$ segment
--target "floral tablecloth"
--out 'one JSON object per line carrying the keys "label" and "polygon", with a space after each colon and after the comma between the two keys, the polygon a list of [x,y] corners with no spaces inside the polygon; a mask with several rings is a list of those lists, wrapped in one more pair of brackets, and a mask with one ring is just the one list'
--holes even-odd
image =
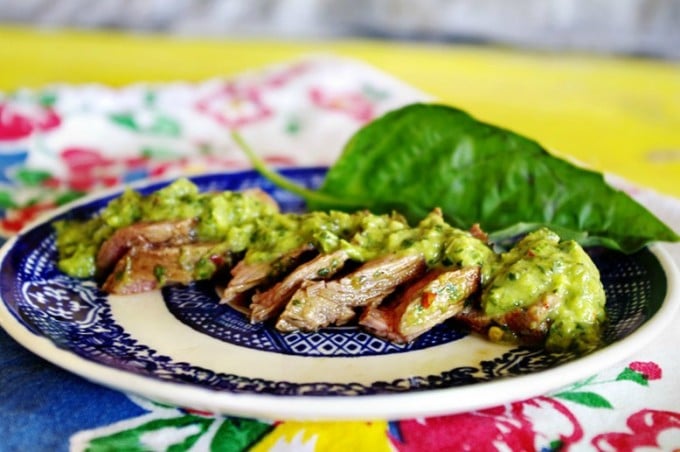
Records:
{"label": "floral tablecloth", "polygon": [[[52,85],[39,90],[21,90],[0,94],[0,233],[9,238],[38,215],[84,194],[135,180],[249,167],[247,161],[232,143],[228,131],[235,128],[274,166],[332,164],[348,137],[361,125],[389,110],[430,96],[360,62],[331,56],[317,56],[256,70],[231,79],[212,79],[200,83],[138,84],[116,89],[98,85]],[[677,450],[680,446],[680,362],[678,355],[679,329],[666,330],[645,350],[600,373],[551,394],[483,410],[434,418],[362,422],[298,422],[227,417],[162,405],[97,386],[33,356],[0,330],[0,450],[326,450],[518,450]],[[680,231],[680,200],[631,185],[613,176],[611,182],[624,188],[676,229]],[[667,250],[680,264],[680,246],[668,244]]]}

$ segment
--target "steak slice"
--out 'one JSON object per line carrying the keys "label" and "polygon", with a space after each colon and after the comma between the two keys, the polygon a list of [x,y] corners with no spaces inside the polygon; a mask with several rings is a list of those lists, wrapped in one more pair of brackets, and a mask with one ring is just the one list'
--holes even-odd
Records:
{"label": "steak slice", "polygon": [[195,229],[196,223],[194,219],[151,222],[141,222],[116,230],[101,246],[96,257],[96,265],[98,276],[105,276],[127,252],[133,247],[137,248],[184,245],[193,242],[195,238]]}
{"label": "steak slice", "polygon": [[354,308],[379,303],[400,285],[422,275],[426,269],[425,259],[419,254],[400,255],[392,254],[369,261],[355,271],[337,280],[306,282],[294,293],[276,324],[277,329],[284,332],[289,332],[297,330],[314,331],[332,324],[339,325],[345,324],[355,317]]}
{"label": "steak slice", "polygon": [[268,286],[276,279],[286,274],[294,267],[309,259],[310,252],[314,250],[312,245],[307,244],[293,250],[273,260],[258,262],[247,262],[243,259],[230,271],[232,276],[222,294],[220,303],[238,306],[242,309],[243,305],[243,299],[249,291],[258,287]]}
{"label": "steak slice", "polygon": [[493,317],[484,314],[479,306],[469,306],[453,317],[473,330],[486,336],[495,341],[519,342],[529,345],[541,344],[545,341],[551,325],[550,314],[563,301],[560,297],[551,293],[547,293],[538,298],[536,302],[525,308],[518,308],[499,316]]}
{"label": "steak slice", "polygon": [[398,292],[394,298],[385,306],[369,306],[362,315],[359,323],[364,327],[376,335],[398,343],[407,343],[463,310],[466,300],[477,291],[480,285],[481,268],[474,266],[453,270],[438,268],[430,270],[420,279],[412,283]]}
{"label": "steak slice", "polygon": [[180,246],[158,247],[134,246],[120,259],[102,286],[103,290],[109,293],[121,295],[133,294],[156,289],[171,283],[177,283],[186,284],[201,278],[195,271],[196,266],[204,259],[210,259],[217,269],[230,265],[231,257],[227,252],[217,252],[218,245],[214,243],[194,243]]}
{"label": "steak slice", "polygon": [[250,319],[252,323],[262,322],[277,316],[284,308],[293,295],[306,281],[310,281],[330,279],[342,268],[349,257],[346,251],[339,250],[331,253],[319,255],[310,261],[298,267],[281,281],[277,283],[268,290],[255,294],[252,298],[252,303],[250,307]]}

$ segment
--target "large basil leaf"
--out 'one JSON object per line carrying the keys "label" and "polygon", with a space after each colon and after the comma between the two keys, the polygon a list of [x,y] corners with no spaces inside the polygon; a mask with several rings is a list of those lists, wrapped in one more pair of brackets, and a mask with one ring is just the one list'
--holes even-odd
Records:
{"label": "large basil leaf", "polygon": [[543,226],[551,227],[564,238],[577,239],[582,245],[600,245],[630,253],[653,241],[678,241],[680,237],[646,209],[624,193],[609,186],[601,174],[581,168],[550,154],[536,142],[510,131],[478,121],[463,111],[443,105],[414,104],[389,113],[364,127],[351,138],[339,159],[329,171],[321,188],[315,193],[301,192],[312,209],[343,209],[368,208],[377,213],[397,210],[413,221],[419,220],[434,207],[441,207],[447,222],[465,229],[478,222],[494,239],[501,240]]}

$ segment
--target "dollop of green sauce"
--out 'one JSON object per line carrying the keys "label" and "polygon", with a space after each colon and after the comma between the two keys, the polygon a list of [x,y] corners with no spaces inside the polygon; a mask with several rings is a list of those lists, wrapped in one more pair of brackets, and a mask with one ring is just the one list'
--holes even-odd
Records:
{"label": "dollop of green sauce", "polygon": [[[420,253],[430,266],[464,267],[480,266],[482,275],[482,307],[486,315],[497,318],[515,309],[526,309],[542,296],[554,294],[561,300],[549,314],[550,327],[546,347],[552,349],[582,348],[599,340],[601,325],[605,322],[604,293],[597,269],[580,245],[570,241],[561,242],[554,232],[542,229],[529,234],[509,251],[500,254],[469,232],[455,228],[446,223],[439,212],[433,211],[415,226],[410,226],[400,214],[379,215],[364,211],[351,213],[337,212],[278,213],[276,207],[256,197],[237,192],[202,192],[187,179],[181,179],[147,196],[129,189],[113,200],[97,215],[87,221],[65,220],[55,223],[59,256],[58,268],[71,276],[85,278],[94,276],[96,255],[100,245],[117,230],[137,222],[196,219],[196,240],[220,243],[231,252],[244,254],[246,262],[271,261],[305,245],[311,245],[324,254],[344,249],[353,260],[363,262],[391,253]],[[194,274],[210,277],[214,267],[209,265]]]}
{"label": "dollop of green sauce", "polygon": [[601,336],[600,330],[606,319],[605,310],[606,299],[598,269],[580,245],[573,241],[560,241],[559,235],[543,227],[527,235],[506,253],[501,254],[492,271],[492,276],[482,293],[481,304],[485,313],[494,318],[518,309],[527,309],[542,297],[554,297],[546,315],[550,324],[546,347],[559,350],[587,348],[598,343]]}

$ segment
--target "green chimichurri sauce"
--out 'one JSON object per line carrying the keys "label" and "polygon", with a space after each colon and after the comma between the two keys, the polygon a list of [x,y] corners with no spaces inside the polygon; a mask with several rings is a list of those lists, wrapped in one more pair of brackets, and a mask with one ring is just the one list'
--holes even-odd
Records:
{"label": "green chimichurri sauce", "polygon": [[[452,227],[443,220],[439,211],[433,211],[416,226],[411,226],[398,214],[378,215],[363,211],[352,213],[335,212],[279,213],[276,207],[254,196],[236,192],[201,193],[195,185],[185,178],[147,196],[128,190],[108,204],[98,215],[87,221],[66,220],[56,223],[59,268],[67,274],[81,278],[92,277],[95,273],[96,256],[100,245],[117,230],[138,222],[196,219],[196,240],[219,243],[223,248],[235,253],[244,252],[246,262],[270,261],[305,245],[311,245],[323,253],[344,249],[353,260],[363,262],[391,253],[420,253],[430,266],[480,267],[483,287],[481,302],[485,314],[495,319],[515,309],[526,309],[543,296],[557,296],[560,301],[548,312],[550,327],[546,346],[551,349],[563,349],[596,343],[600,335],[600,327],[605,320],[605,297],[597,268],[579,245],[570,241],[562,242],[554,232],[544,229],[529,234],[507,253],[497,254],[492,248],[469,232]],[[207,259],[199,260],[194,274],[201,278],[211,276],[216,266]]]}
{"label": "green chimichurri sauce", "polygon": [[543,228],[528,234],[509,251],[501,255],[492,273],[492,278],[483,290],[481,301],[482,307],[487,316],[498,317],[517,309],[526,309],[544,297],[554,297],[546,315],[551,322],[546,347],[552,349],[566,349],[598,344],[600,329],[605,320],[605,296],[598,269],[582,248],[574,241],[560,242],[559,236],[550,230]]}

